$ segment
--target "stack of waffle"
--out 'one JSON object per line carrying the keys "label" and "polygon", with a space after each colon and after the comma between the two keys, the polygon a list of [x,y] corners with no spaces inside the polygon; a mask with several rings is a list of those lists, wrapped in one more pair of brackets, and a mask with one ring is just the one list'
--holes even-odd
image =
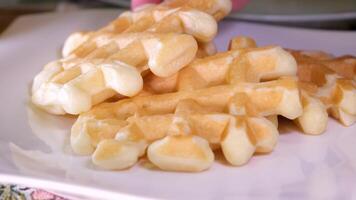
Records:
{"label": "stack of waffle", "polygon": [[107,26],[97,31],[73,33],[66,41],[63,50],[63,58],[50,63],[35,77],[32,90],[32,102],[52,114],[66,114],[79,115],[72,128],[70,141],[74,152],[80,155],[91,155],[93,163],[98,167],[112,170],[123,169],[133,166],[140,158],[145,157],[160,169],[176,171],[200,171],[208,169],[214,162],[214,151],[221,149],[228,163],[237,166],[247,163],[254,153],[270,153],[278,142],[278,115],[294,121],[305,134],[320,134],[325,131],[329,114],[346,126],[352,125],[356,120],[356,92],[355,88],[356,58],[351,56],[335,57],[323,52],[310,52],[285,49],[278,46],[270,46],[258,47],[253,39],[241,36],[232,39],[227,51],[216,53],[213,40],[217,32],[217,22],[230,12],[231,2],[227,0],[170,0],[158,5],[147,5],[132,12],[125,12]]}

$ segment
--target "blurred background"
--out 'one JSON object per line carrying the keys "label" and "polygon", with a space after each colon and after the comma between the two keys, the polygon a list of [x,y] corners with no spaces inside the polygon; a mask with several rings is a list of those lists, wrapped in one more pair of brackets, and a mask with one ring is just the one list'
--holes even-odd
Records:
{"label": "blurred background", "polygon": [[[322,29],[349,30],[356,30],[356,0],[250,0],[249,4],[242,10],[231,14],[228,20],[240,20],[288,26]],[[83,9],[106,9],[110,8],[129,9],[130,4],[130,0],[0,0],[0,33],[17,17],[21,15],[34,13],[47,12],[64,12]]]}

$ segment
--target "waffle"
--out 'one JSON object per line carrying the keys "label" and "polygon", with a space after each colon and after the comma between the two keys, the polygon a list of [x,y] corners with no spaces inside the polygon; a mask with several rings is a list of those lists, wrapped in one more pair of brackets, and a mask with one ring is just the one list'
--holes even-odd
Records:
{"label": "waffle", "polygon": [[[92,58],[85,60],[76,60],[74,66],[66,66],[66,60],[51,63],[34,79],[32,101],[39,106],[54,114],[66,114],[64,113],[77,114],[87,111],[94,105],[103,101],[117,94],[128,96],[133,96],[139,93],[143,86],[142,73],[149,69],[152,72],[160,76],[169,76],[175,73],[190,62],[195,56],[197,49],[197,43],[191,35],[172,34],[149,34],[134,40],[125,47],[120,50],[112,51],[112,49],[116,49],[115,44],[99,49],[92,53],[97,53]],[[157,50],[156,46],[162,47]],[[73,64],[73,62],[68,63]]]}
{"label": "waffle", "polygon": [[231,2],[226,0],[202,0],[190,2],[186,1],[174,0],[176,1],[168,1],[156,6],[147,6],[143,9],[136,10],[133,12],[128,11],[123,13],[116,19],[108,25],[95,32],[77,32],[68,37],[64,45],[63,51],[62,53],[64,57],[70,56],[82,57],[86,55],[82,52],[89,52],[99,47],[104,44],[109,42],[113,36],[122,33],[133,33],[146,31],[151,32],[165,33],[170,32],[183,33],[192,34],[199,42],[210,42],[216,34],[217,30],[217,26],[216,21],[221,19],[227,15],[231,9]]}
{"label": "waffle", "polygon": [[347,55],[336,57],[328,53],[320,51],[308,51],[294,50],[288,49],[294,56],[302,62],[303,59],[305,63],[306,62],[313,63],[324,67],[322,68],[327,68],[329,69],[340,76],[346,79],[348,79],[356,81],[356,58],[355,56]]}
{"label": "waffle", "polygon": [[[179,171],[199,171],[207,169],[211,164],[211,150],[221,148],[228,162],[233,165],[241,165],[246,163],[255,152],[267,153],[272,151],[277,142],[278,134],[278,125],[277,114],[294,120],[302,114],[302,107],[300,99],[298,83],[295,78],[287,76],[296,74],[297,67],[294,58],[287,52],[277,46],[262,47],[239,45],[245,39],[240,38],[233,49],[230,45],[230,51],[198,59],[188,66],[172,76],[166,78],[158,77],[151,73],[145,77],[145,85],[156,93],[175,92],[166,94],[137,97],[108,104],[102,104],[88,112],[80,115],[72,130],[71,142],[73,149],[77,154],[86,155],[92,155],[93,163],[104,168],[121,169],[121,166],[130,167],[109,156],[106,160],[97,156],[97,151],[105,151],[105,143],[101,146],[102,141],[111,140],[114,134],[117,141],[138,147],[132,151],[139,154],[132,153],[132,160],[136,160],[147,152],[148,159],[161,169]],[[196,155],[191,158],[184,153],[177,155],[173,151],[163,150],[167,148],[182,148],[173,144],[187,145],[199,152],[202,157]],[[243,70],[248,75],[231,79],[236,70]],[[117,125],[114,129],[104,129],[95,125],[113,127],[113,120]],[[236,145],[240,147],[241,151],[236,151]],[[206,144],[212,149],[207,151]],[[238,60],[245,60],[242,65]],[[113,152],[113,156],[121,152]],[[261,79],[267,82],[260,83]],[[192,151],[190,155],[196,154]]]}
{"label": "waffle", "polygon": [[[161,18],[159,22],[155,22],[149,26],[138,23],[135,23],[131,26],[148,26],[148,29],[140,28],[129,29],[121,33],[111,32],[101,32],[103,31],[84,33],[75,33],[68,37],[63,48],[63,57],[70,57],[83,58],[87,56],[93,51],[113,41],[121,40],[123,41],[127,41],[127,39],[122,40],[122,34],[126,35],[130,33],[144,33],[142,32],[151,33],[184,33],[192,35],[200,42],[211,42],[217,32],[217,23],[211,16],[201,11],[191,10],[184,11],[184,10],[175,9],[172,11],[168,10],[169,15],[167,14],[160,14],[168,17]],[[199,22],[204,21],[204,25],[196,23]],[[148,20],[145,16],[144,20]],[[200,20],[196,20],[197,16]]]}
{"label": "waffle", "polygon": [[[248,161],[254,152],[261,152],[266,153],[272,151],[277,142],[278,135],[278,131],[273,123],[261,117],[237,117],[230,114],[225,114],[217,112],[213,110],[207,110],[195,101],[191,99],[179,101],[179,102],[173,114],[148,115],[140,116],[135,115],[126,120],[127,124],[117,132],[115,139],[123,144],[137,147],[131,152],[132,160],[136,160],[145,153],[147,147],[147,157],[161,169],[179,171],[199,171],[207,169],[212,163],[214,157],[209,146],[220,145],[229,162],[234,165],[241,165]],[[92,157],[94,163],[105,168],[118,169],[122,166],[129,167],[123,164],[124,160],[113,159],[122,152],[116,151],[110,152],[111,156],[105,154],[107,141],[112,139],[103,139],[98,145]],[[240,141],[239,145],[244,151],[234,151],[236,148],[235,140]],[[102,158],[103,153],[108,157]],[[252,147],[246,149],[245,146]],[[110,163],[109,167],[106,163]]]}
{"label": "waffle", "polygon": [[[72,129],[71,143],[75,153],[83,155],[92,155],[93,163],[100,167],[108,169],[122,169],[132,166],[135,162],[127,162],[123,159],[115,159],[125,154],[120,151],[111,151],[110,154],[105,154],[107,141],[116,140],[122,145],[128,145],[132,150],[130,159],[136,161],[141,157],[147,154],[147,158],[160,169],[174,171],[200,171],[208,169],[214,160],[214,150],[221,149],[227,161],[232,165],[240,166],[248,162],[254,153],[270,153],[278,142],[278,115],[291,119],[307,134],[319,134],[325,131],[328,119],[328,111],[333,112],[327,104],[330,100],[324,99],[317,95],[322,90],[321,86],[316,85],[317,79],[305,76],[301,77],[302,72],[301,63],[295,52],[290,53],[277,46],[258,47],[253,39],[246,37],[236,37],[231,40],[228,51],[202,58],[198,58],[186,67],[170,77],[159,77],[150,72],[145,78],[144,83],[153,94],[146,96],[140,96],[112,103],[102,104],[88,112],[80,115]],[[329,55],[321,52],[309,52],[307,56],[317,60],[325,60],[330,59]],[[329,68],[325,68],[332,74],[337,74]],[[101,154],[108,156],[103,158]]]}
{"label": "waffle", "polygon": [[[351,109],[355,107],[355,92],[350,89],[354,86],[352,72],[356,67],[353,56],[344,56],[336,58],[327,53],[319,51],[298,51],[289,49],[288,51],[292,53],[297,62],[297,73],[299,82],[299,86],[301,94],[301,100],[303,107],[303,114],[295,120],[294,120],[304,133],[314,135],[323,133],[326,129],[328,118],[327,110],[334,117],[340,120],[342,124],[349,126],[354,123],[354,116],[348,114],[355,112]],[[229,47],[231,49],[238,49],[255,47],[257,46],[255,42],[252,38],[244,37],[236,37],[231,40]],[[345,85],[349,85],[350,91],[341,90],[349,95],[342,95],[336,96],[334,87],[345,88]],[[338,103],[335,99],[340,99],[340,102],[344,101],[347,108],[340,109]],[[235,78],[247,73],[242,71],[238,71],[231,77]],[[329,83],[323,82],[324,79],[330,81]],[[342,76],[348,73],[348,76]],[[248,69],[247,67],[243,67],[241,68]],[[340,80],[335,82],[334,79]],[[251,77],[257,77],[255,75]],[[345,114],[344,110],[347,110]]]}
{"label": "waffle", "polygon": [[[64,44],[63,53],[64,58],[51,62],[35,77],[32,89],[32,102],[52,114],[79,114],[88,110],[93,106],[115,95],[124,96],[133,96],[139,93],[143,86],[142,76],[147,75],[149,71],[159,77],[171,76],[192,61],[194,57],[204,57],[215,53],[215,45],[211,42],[217,31],[216,19],[209,14],[219,13],[219,17],[230,6],[224,1],[217,1],[205,0],[204,2],[210,4],[202,6],[203,1],[197,4],[177,6],[182,2],[167,2],[157,6],[150,6],[134,12],[125,12],[107,26],[92,32],[78,32],[71,35]],[[126,84],[128,81],[133,82],[130,87]],[[176,33],[187,33],[191,35],[178,34]],[[192,36],[199,42],[197,43]]]}
{"label": "waffle", "polygon": [[[96,31],[74,33],[66,41],[63,50],[63,58],[48,64],[34,80],[32,102],[53,114],[80,114],[71,129],[70,144],[75,154],[86,156],[90,156],[94,165],[100,168],[110,170],[118,170],[130,168],[144,156],[159,169],[173,171],[199,172],[209,169],[213,164],[216,150],[220,150],[229,164],[236,166],[245,165],[255,153],[271,153],[278,142],[278,116],[293,120],[305,134],[314,135],[323,133],[327,126],[329,114],[348,127],[356,121],[355,65],[356,59],[352,56],[337,57],[321,51],[302,51],[283,48],[279,46],[267,46],[261,47],[251,38],[244,36],[235,37],[229,42],[228,51],[217,53],[213,40],[217,31],[217,22],[231,11],[231,2],[226,0],[200,0],[196,1],[176,0],[169,0],[157,5],[147,5],[132,12],[125,12],[108,25]],[[111,99],[110,103],[104,101]]]}
{"label": "waffle", "polygon": [[297,66],[293,57],[279,46],[269,46],[265,47],[251,48],[233,50],[206,57],[203,59],[197,59],[176,74],[168,78],[163,78],[155,76],[149,76],[145,83],[157,93],[163,93],[169,91],[193,90],[216,85],[231,83],[246,82],[257,82],[276,79],[276,78],[284,76],[292,76],[296,74]]}
{"label": "waffle", "polygon": [[[292,77],[261,83],[246,83],[215,86],[192,91],[183,91],[158,95],[142,96],[121,100],[116,103],[101,104],[90,111],[81,115],[73,126],[71,136],[71,145],[76,153],[82,155],[89,155],[93,154],[92,159],[95,164],[102,166],[109,162],[111,169],[120,169],[121,164],[116,165],[110,162],[110,158],[106,159],[98,158],[96,152],[102,141],[111,139],[116,134],[116,139],[137,147],[138,154],[131,154],[140,157],[150,145],[162,140],[159,144],[165,143],[167,139],[163,138],[177,137],[181,135],[193,135],[213,146],[220,145],[230,164],[241,165],[247,162],[254,152],[270,152],[277,143],[278,133],[276,125],[262,116],[281,115],[291,119],[297,118],[302,112],[297,82]],[[255,148],[250,148],[249,153],[245,152],[245,146],[241,146],[243,152],[237,151],[235,156],[232,150],[235,144],[232,140],[237,137],[254,138],[252,142],[246,139],[243,145],[253,145]],[[183,169],[180,164],[176,168],[172,168],[176,164],[154,163],[162,169],[192,171],[207,169],[206,165],[195,168],[191,166]],[[153,162],[160,162],[161,155],[153,147],[148,156],[153,156]],[[240,96],[244,96],[246,101],[240,102]],[[189,144],[194,140],[190,137]],[[183,164],[186,159],[181,157]],[[201,159],[193,161],[200,163]],[[228,132],[226,132],[227,127],[230,127]],[[256,116],[254,117],[242,117],[244,116]],[[165,155],[169,157],[175,155]]]}
{"label": "waffle", "polygon": [[[356,122],[356,95],[355,76],[352,72],[356,69],[356,65],[352,65],[354,58],[349,57],[349,56],[337,58],[332,58],[329,56],[323,56],[323,58],[314,54],[297,51],[293,51],[292,54],[296,58],[298,65],[298,77],[300,81],[314,86],[309,87],[309,95],[320,100],[324,104],[330,115],[339,120],[344,126],[350,126]],[[342,76],[342,74],[346,74],[349,73],[348,76]]]}

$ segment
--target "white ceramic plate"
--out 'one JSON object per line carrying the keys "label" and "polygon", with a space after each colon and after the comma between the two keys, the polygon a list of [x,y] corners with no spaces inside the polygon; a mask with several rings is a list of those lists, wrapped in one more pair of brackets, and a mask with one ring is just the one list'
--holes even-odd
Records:
{"label": "white ceramic plate", "polygon": [[[226,165],[224,159],[218,159],[211,169],[201,173],[181,173],[167,172],[149,169],[144,161],[126,171],[104,171],[96,170],[87,157],[71,156],[68,144],[69,128],[74,119],[52,116],[28,105],[29,87],[32,79],[45,63],[57,58],[61,46],[66,37],[73,31],[98,28],[116,17],[119,11],[115,10],[93,10],[68,13],[53,13],[27,16],[18,19],[0,38],[0,182],[9,182],[34,186],[78,196],[88,196],[95,199],[146,198],[191,199],[316,199],[356,199],[356,126],[345,128],[331,118],[326,133],[320,136],[309,136],[300,134],[292,124],[281,126],[279,143],[274,152],[268,155],[254,156],[247,165],[240,167],[233,167]],[[356,54],[356,32],[339,32],[293,29],[235,22],[223,22],[220,26],[220,32],[216,40],[220,50],[224,50],[231,36],[243,34],[254,37],[260,45],[279,44],[285,47],[300,49],[316,49],[328,51],[337,54]]]}

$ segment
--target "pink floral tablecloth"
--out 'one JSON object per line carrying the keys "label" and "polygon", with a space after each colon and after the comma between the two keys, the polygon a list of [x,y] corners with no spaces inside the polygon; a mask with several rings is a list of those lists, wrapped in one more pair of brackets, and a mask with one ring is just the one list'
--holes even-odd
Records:
{"label": "pink floral tablecloth", "polygon": [[15,185],[8,185],[0,184],[0,200],[69,200],[69,199],[58,196],[50,192],[44,191],[44,190],[26,187]]}

